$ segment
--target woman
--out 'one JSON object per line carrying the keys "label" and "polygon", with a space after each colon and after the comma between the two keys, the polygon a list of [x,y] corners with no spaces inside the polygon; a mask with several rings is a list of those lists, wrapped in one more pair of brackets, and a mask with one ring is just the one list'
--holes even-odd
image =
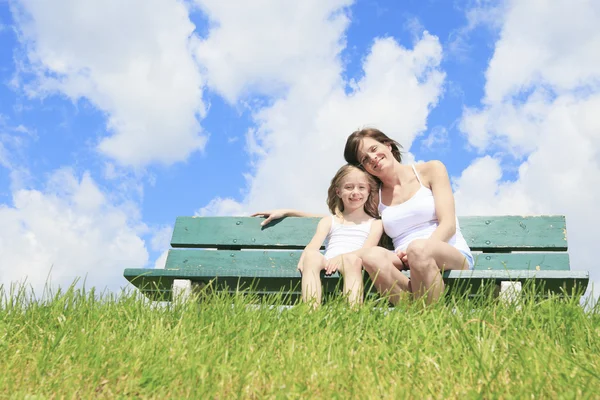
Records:
{"label": "woman", "polygon": [[[362,256],[363,266],[370,276],[380,294],[389,294],[391,302],[396,304],[403,291],[411,291],[416,299],[425,296],[427,304],[435,301],[443,294],[444,286],[441,271],[453,269],[473,269],[473,258],[469,248],[461,233],[455,213],[454,199],[446,167],[439,161],[431,161],[417,165],[402,165],[399,144],[377,129],[363,129],[354,132],[348,137],[343,155],[349,164],[359,165],[367,172],[380,180],[379,210],[386,233],[394,243],[394,253],[379,246],[366,250]],[[410,268],[410,280],[399,270]]]}
{"label": "woman", "polygon": [[[400,145],[377,129],[368,128],[353,132],[347,139],[344,156],[348,163],[359,166],[380,181],[378,208],[386,234],[393,240],[394,252],[381,247],[373,247],[364,251],[361,255],[364,269],[368,272],[378,292],[389,295],[391,303],[396,304],[403,292],[412,292],[416,299],[426,296],[426,302],[431,303],[439,299],[444,289],[441,271],[453,269],[473,269],[473,258],[469,248],[461,233],[455,213],[454,199],[446,167],[439,161],[431,161],[417,165],[401,165]],[[291,210],[276,210],[272,212],[254,214],[268,216],[266,221],[292,215],[300,216],[313,215]],[[410,269],[410,280],[400,271],[404,269]]]}

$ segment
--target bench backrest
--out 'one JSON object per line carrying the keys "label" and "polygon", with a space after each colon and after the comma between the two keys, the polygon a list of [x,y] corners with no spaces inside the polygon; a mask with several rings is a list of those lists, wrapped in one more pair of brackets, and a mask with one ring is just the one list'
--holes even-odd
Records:
{"label": "bench backrest", "polygon": [[[250,217],[178,217],[174,229],[171,244],[176,250],[171,250],[167,260],[167,268],[176,268],[188,264],[218,263],[225,258],[230,262],[234,259],[238,260],[238,264],[264,264],[266,258],[281,268],[295,267],[299,254],[298,250],[303,249],[313,236],[319,218],[285,218],[274,222],[265,227],[259,226],[263,219]],[[475,253],[476,269],[547,270],[569,270],[569,257],[567,253],[566,221],[564,216],[472,216],[459,218],[461,230],[470,247]],[[199,248],[220,250],[202,252],[191,250],[177,250],[180,248]],[[283,250],[287,250],[289,254],[277,254]]]}

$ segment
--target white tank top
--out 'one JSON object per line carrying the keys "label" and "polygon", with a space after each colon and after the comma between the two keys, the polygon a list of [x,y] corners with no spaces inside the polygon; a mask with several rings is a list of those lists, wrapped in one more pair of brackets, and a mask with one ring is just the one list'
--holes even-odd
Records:
{"label": "white tank top", "polygon": [[324,255],[326,259],[330,259],[339,255],[354,251],[362,248],[370,232],[371,226],[373,219],[358,225],[344,225],[336,221],[335,217],[332,214],[332,222],[330,230],[326,239],[326,249]]}
{"label": "white tank top", "polygon": [[[380,198],[378,207],[386,234],[393,240],[395,251],[404,250],[407,248],[410,242],[416,239],[428,239],[438,226],[439,222],[436,214],[433,194],[431,190],[423,185],[414,165],[411,166],[419,182],[420,186],[419,190],[409,199],[401,204],[390,206],[384,205],[381,201],[381,188],[380,191]],[[447,242],[459,250],[470,254],[470,250],[460,230],[458,219],[456,219],[456,234]]]}

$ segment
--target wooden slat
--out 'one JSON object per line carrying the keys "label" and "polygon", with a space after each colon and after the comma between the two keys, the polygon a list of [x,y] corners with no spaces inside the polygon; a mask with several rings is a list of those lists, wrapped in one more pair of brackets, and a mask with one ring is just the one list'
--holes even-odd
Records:
{"label": "wooden slat", "polygon": [[566,221],[564,216],[492,216],[486,217],[472,216],[470,217],[459,217],[461,230],[471,250],[479,250],[492,252],[504,250],[523,251],[567,251]]}
{"label": "wooden slat", "polygon": [[304,248],[314,235],[319,218],[285,218],[275,221],[263,229],[260,225],[262,218],[242,217],[177,217],[171,242],[171,247],[201,247],[214,248],[221,247],[268,248]]}
{"label": "wooden slat", "polygon": [[[194,268],[179,269],[125,269],[124,277],[151,298],[156,299],[169,300],[172,283],[174,279],[188,279],[198,283],[211,284],[216,288],[222,290],[226,288],[230,291],[245,290],[252,287],[252,293],[298,293],[300,289],[300,277],[274,277],[252,278],[228,275],[222,275],[215,278],[207,268]],[[582,293],[586,290],[590,274],[586,271],[506,271],[495,270],[491,271],[445,271],[443,280],[451,287],[457,284],[463,290],[475,294],[479,287],[487,283],[498,283],[506,280],[526,282],[532,280],[546,291],[558,293],[570,293],[575,287]],[[339,291],[339,277],[322,277],[325,292]],[[403,272],[409,277],[409,272]]]}
{"label": "wooden slat", "polygon": [[488,253],[474,254],[474,269],[477,270],[565,270],[570,270],[569,254],[564,253],[530,252],[532,253]]}
{"label": "wooden slat", "polygon": [[[300,276],[296,268],[301,251],[296,250],[278,251],[267,251],[255,250],[251,251],[221,250],[214,251],[207,250],[174,249],[169,251],[166,268],[178,269],[187,268],[205,268],[216,272],[229,270],[237,276],[259,276],[263,277],[274,276],[296,277]],[[505,254],[485,253],[474,255],[475,261],[475,269],[480,270],[569,270],[569,257],[567,253],[513,253]]]}
{"label": "wooden slat", "polygon": [[[175,226],[171,243],[172,247],[213,248],[253,248],[257,249],[264,248],[301,249],[311,240],[316,228],[319,218],[285,218],[277,221],[264,228],[260,227],[261,218],[243,217],[178,217]],[[476,217],[459,217],[462,232],[472,250],[479,250],[488,252],[515,251],[563,251],[567,249],[565,216],[478,216]]]}

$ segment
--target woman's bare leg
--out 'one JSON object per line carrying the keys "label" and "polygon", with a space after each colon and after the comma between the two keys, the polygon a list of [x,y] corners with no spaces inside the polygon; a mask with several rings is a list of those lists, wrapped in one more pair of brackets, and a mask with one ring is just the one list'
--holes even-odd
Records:
{"label": "woman's bare leg", "polygon": [[415,298],[420,298],[426,294],[427,296],[426,302],[429,304],[438,300],[444,291],[444,283],[441,275],[441,271],[450,270],[457,270],[468,269],[468,265],[465,256],[453,246],[445,242],[433,239],[419,239],[411,242],[406,251],[409,266],[411,274],[411,282],[412,288]]}
{"label": "woman's bare leg", "polygon": [[305,250],[302,277],[302,301],[311,304],[316,308],[321,304],[322,298],[322,287],[320,279],[320,271],[325,269],[326,261],[323,255],[319,251],[311,250]]}
{"label": "woman's bare leg", "polygon": [[378,292],[382,295],[389,295],[392,304],[397,304],[400,299],[401,294],[405,292],[410,292],[410,284],[409,280],[400,270],[402,264],[399,258],[392,252],[381,247],[374,247],[365,251],[362,258],[364,268],[368,273],[372,281]]}
{"label": "woman's bare leg", "polygon": [[343,277],[343,293],[347,298],[350,305],[353,306],[362,304],[363,300],[363,288],[362,265],[362,260],[356,256],[351,254],[342,256],[342,266],[339,271]]}

